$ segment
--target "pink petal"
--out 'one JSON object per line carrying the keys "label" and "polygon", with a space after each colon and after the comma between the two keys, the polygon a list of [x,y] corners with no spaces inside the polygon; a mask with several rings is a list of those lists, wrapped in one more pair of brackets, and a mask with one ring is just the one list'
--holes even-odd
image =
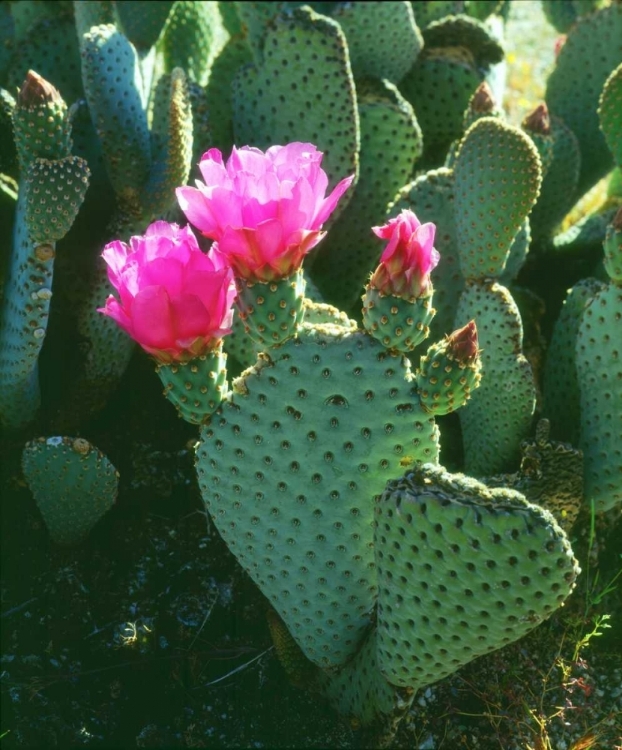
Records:
{"label": "pink petal", "polygon": [[354,174],[348,177],[341,180],[331,193],[323,202],[319,211],[314,220],[314,224],[315,228],[320,228],[334,210],[339,200],[352,183],[354,179]]}
{"label": "pink petal", "polygon": [[280,204],[280,200],[266,200],[266,202],[260,202],[258,198],[249,198],[242,208],[242,219],[240,226],[248,228],[255,228],[262,222],[271,219],[275,219],[279,216]]}
{"label": "pink petal", "polygon": [[316,221],[315,217],[321,207],[324,197],[323,193],[319,194],[315,192],[306,178],[301,178],[293,185],[291,200],[282,200],[281,217],[285,233],[289,234],[297,229],[319,229],[320,225]]}
{"label": "pink petal", "polygon": [[171,299],[170,306],[172,321],[172,326],[175,332],[175,337],[176,343],[184,339],[188,339],[192,340],[200,336],[209,336],[212,328],[211,323],[211,317],[208,311],[198,297],[192,294],[185,294],[175,299]]}
{"label": "pink petal", "polygon": [[222,154],[219,149],[213,148],[203,154],[199,163],[199,169],[205,183],[208,187],[221,184],[225,184],[229,178],[223,160]]}
{"label": "pink petal", "polygon": [[111,294],[107,299],[104,308],[97,308],[98,311],[110,317],[127,333],[131,336],[133,336],[132,329],[132,322],[116,299]]}
{"label": "pink petal", "polygon": [[134,300],[132,313],[133,329],[133,336],[139,344],[157,349],[166,349],[174,346],[175,338],[175,332],[172,324],[170,302],[168,295],[162,287],[149,287],[141,290]]}
{"label": "pink petal", "polygon": [[264,174],[269,163],[264,153],[258,148],[245,146],[239,149],[233,147],[230,158],[227,163],[227,172],[231,176],[240,172],[246,172],[256,177],[260,177]]}
{"label": "pink petal", "polygon": [[140,266],[135,262],[128,262],[123,270],[118,288],[118,292],[120,297],[121,303],[128,313],[128,315],[135,296],[139,290],[139,286]]}
{"label": "pink petal", "polygon": [[144,236],[148,237],[151,236],[163,236],[172,239],[176,237],[179,231],[179,226],[176,224],[167,222],[163,220],[158,220],[149,225],[145,231]]}
{"label": "pink petal", "polygon": [[139,279],[139,288],[144,289],[150,287],[160,287],[164,288],[171,299],[181,294],[184,277],[184,266],[179,262],[169,257],[167,258],[156,258],[145,264],[140,268]]}
{"label": "pink petal", "polygon": [[272,219],[258,224],[255,234],[255,239],[256,245],[259,251],[259,255],[263,263],[270,263],[284,254],[286,247],[281,222],[276,219]]}
{"label": "pink petal", "polygon": [[103,250],[102,255],[107,265],[107,272],[109,280],[116,289],[120,283],[120,276],[129,254],[131,252],[129,247],[123,242],[117,240],[107,244]]}
{"label": "pink petal", "polygon": [[[229,226],[236,228],[243,226],[242,211],[243,201],[239,195],[227,188],[215,187],[212,193],[210,201],[210,209],[217,222],[218,229],[208,235],[217,240],[226,227]],[[197,225],[202,232],[206,234],[202,227]]]}
{"label": "pink petal", "polygon": [[219,231],[219,223],[212,209],[212,204],[205,194],[200,189],[189,187],[180,187],[175,190],[178,203],[182,211],[188,220],[201,231],[201,233],[208,237],[215,238]]}
{"label": "pink petal", "polygon": [[431,223],[426,223],[419,226],[416,231],[417,240],[418,240],[422,247],[427,248],[433,247],[435,238],[436,228],[435,224]]}

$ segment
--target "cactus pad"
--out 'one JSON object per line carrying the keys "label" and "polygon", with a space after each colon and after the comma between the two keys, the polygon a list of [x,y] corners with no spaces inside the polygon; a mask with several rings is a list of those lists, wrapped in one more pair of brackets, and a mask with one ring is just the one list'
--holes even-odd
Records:
{"label": "cactus pad", "polygon": [[393,2],[389,4],[385,2],[340,3],[331,17],[342,26],[346,38],[354,78],[369,76],[398,83],[413,65],[423,46],[423,39],[414,19],[412,4],[408,2]]}
{"label": "cactus pad", "polygon": [[171,9],[158,43],[158,50],[162,58],[165,72],[169,73],[178,67],[184,70],[189,80],[204,87],[208,82],[212,63],[224,46],[229,35],[224,26],[217,2],[194,2],[190,0],[177,0]]}
{"label": "cactus pad", "polygon": [[482,383],[468,403],[459,413],[462,428],[465,453],[465,469],[470,475],[481,476],[511,470],[518,464],[520,443],[529,434],[536,401],[535,383],[531,366],[522,353],[523,328],[519,310],[508,290],[494,281],[469,282],[461,297],[456,315],[456,328],[475,319],[482,356]]}
{"label": "cactus pad", "polygon": [[83,84],[92,118],[102,145],[109,177],[117,195],[135,198],[147,181],[151,165],[150,138],[143,100],[142,81],[136,52],[128,40],[112,25],[93,26],[81,39],[82,71]]}
{"label": "cactus pad", "polygon": [[522,457],[519,471],[513,474],[506,474],[480,479],[487,487],[506,487],[521,492],[530,503],[538,505],[551,512],[562,529],[569,533],[583,504],[583,452],[569,444],[550,440],[550,422],[545,418],[537,423],[535,438],[523,441],[520,446]]}
{"label": "cactus pad", "polygon": [[432,306],[432,294],[418,298],[405,299],[389,294],[384,294],[378,290],[368,285],[363,298],[363,323],[366,330],[386,347],[405,353],[410,352],[428,336],[430,331],[429,325],[433,318],[436,311]]}
{"label": "cactus pad", "polygon": [[237,304],[239,315],[249,336],[260,345],[270,346],[281,343],[295,334],[302,323],[304,314],[303,303],[306,282],[301,267],[289,277],[267,282],[253,282],[242,279],[237,280],[238,295]]}
{"label": "cactus pad", "polygon": [[10,91],[20,87],[29,70],[35,71],[58,89],[66,102],[72,104],[83,95],[82,84],[80,73],[80,62],[78,42],[75,25],[70,17],[59,17],[46,20],[31,28],[25,38],[21,40],[14,53],[8,75],[8,84]]}
{"label": "cactus pad", "polygon": [[164,395],[173,403],[182,419],[194,424],[201,424],[214,412],[227,393],[227,375],[226,364],[227,356],[220,347],[212,351],[186,362],[177,362],[169,364],[159,364],[156,369],[157,373],[165,387]]}
{"label": "cactus pad", "polygon": [[479,386],[481,377],[481,362],[477,355],[479,354],[476,328],[472,321],[464,329],[455,332],[430,347],[422,358],[416,376],[420,399],[424,408],[436,415],[444,415],[456,410],[466,403],[475,389]]}
{"label": "cactus pad", "polygon": [[370,227],[384,223],[388,204],[394,199],[396,193],[411,177],[417,160],[423,149],[422,134],[411,106],[389,81],[367,81],[357,83],[357,96],[361,138],[360,175],[351,200],[326,237],[318,247],[317,253],[313,259],[312,273],[318,280],[325,296],[334,303],[347,310],[357,304],[370,271],[376,265],[382,247]]}
{"label": "cactus pad", "polygon": [[[376,724],[378,735],[391,737],[399,721],[411,706],[415,691],[409,687],[400,687],[389,683],[379,670],[377,654],[377,633],[375,627],[370,631],[356,656],[336,675],[323,675],[319,682],[322,691],[340,713],[350,718],[354,724]],[[382,742],[376,742],[371,747],[386,747]]]}
{"label": "cactus pad", "polygon": [[55,160],[37,159],[30,164],[25,175],[26,203],[26,221],[30,238],[34,243],[54,242],[64,237],[72,225],[83,202],[89,183],[90,172],[86,161],[76,156],[68,156],[63,159]]}
{"label": "cactus pad", "polygon": [[83,438],[53,437],[37,439],[26,444],[22,456],[22,467],[26,481],[35,498],[51,537],[55,543],[65,545],[77,544],[84,539],[95,525],[113,505],[116,499],[119,476],[115,468],[104,454]]}
{"label": "cactus pad", "polygon": [[461,48],[450,48],[430,49],[426,48],[419,56],[415,64],[400,83],[400,90],[405,98],[412,104],[424,135],[425,153],[442,162],[452,141],[462,136],[464,112],[472,95],[483,79],[483,75],[478,71],[469,52]]}
{"label": "cactus pad", "polygon": [[578,188],[579,196],[590,189],[611,167],[612,158],[599,125],[597,110],[599,98],[608,77],[619,64],[622,57],[622,5],[616,3],[579,19],[569,32],[566,41],[559,53],[555,67],[548,80],[545,99],[551,113],[561,118],[577,137],[581,153],[581,169]]}
{"label": "cactus pad", "polygon": [[550,235],[572,207],[576,193],[580,171],[581,155],[577,138],[559,117],[551,117],[552,158],[548,169],[543,178],[540,194],[529,218],[534,236],[540,237]]}
{"label": "cactus pad", "polygon": [[[312,142],[324,153],[322,167],[328,175],[331,189],[339,180],[358,171],[359,131],[354,88],[344,35],[336,22],[315,13],[308,8],[299,8],[276,18],[266,34],[263,64],[241,68],[233,83],[234,129],[236,141],[264,149],[276,143],[285,144],[295,141]],[[317,88],[322,93],[310,99],[310,92]],[[345,208],[347,195],[340,202],[340,209]]]}
{"label": "cactus pad", "polygon": [[576,343],[576,364],[580,395],[581,419],[581,435],[580,446],[584,452],[585,464],[585,489],[587,501],[594,500],[596,511],[606,511],[622,504],[622,388],[622,349],[620,333],[622,325],[622,287],[612,283],[596,295],[585,311],[580,323]]}
{"label": "cactus pad", "polygon": [[598,110],[600,125],[615,162],[618,166],[622,166],[622,64],[620,64],[607,79],[601,97]]}
{"label": "cactus pad", "polygon": [[579,437],[580,417],[579,390],[575,365],[575,352],[576,340],[581,318],[586,307],[600,290],[604,289],[604,283],[592,278],[586,278],[577,283],[568,293],[554,327],[546,357],[543,382],[544,402],[544,413],[551,421],[551,433],[553,437],[577,444]]}
{"label": "cactus pad", "polygon": [[504,489],[492,490],[464,475],[447,473],[440,467],[424,466],[421,470],[389,483],[376,507],[376,547],[379,581],[378,620],[378,657],[380,669],[391,683],[416,688],[438,681],[471,660],[519,639],[551,614],[572,591],[579,569],[567,538],[550,513],[528,503],[520,493]]}
{"label": "cactus pad", "polygon": [[455,15],[442,18],[430,23],[423,31],[425,46],[429,48],[450,47],[465,47],[472,54],[478,68],[485,69],[491,65],[502,61],[504,56],[503,48],[480,20],[464,15]]}
{"label": "cactus pad", "polygon": [[403,462],[438,459],[438,433],[433,418],[422,411],[415,394],[408,359],[386,351],[368,334],[333,325],[310,327],[304,324],[300,336],[263,355],[257,365],[233,383],[233,391],[201,431],[201,442],[197,450],[197,468],[202,497],[216,526],[233,553],[263,591],[309,659],[323,668],[342,665],[358,651],[364,632],[370,624],[376,592],[373,546],[373,498],[381,492],[387,479],[402,471]]}
{"label": "cactus pad", "polygon": [[469,128],[460,146],[454,169],[456,225],[459,239],[460,265],[465,278],[496,277],[504,270],[511,245],[527,215],[536,201],[541,181],[540,159],[533,143],[523,132],[494,118],[482,118]]}
{"label": "cactus pad", "polygon": [[187,182],[192,164],[193,146],[193,114],[186,75],[181,68],[175,68],[170,75],[161,76],[156,89],[152,135],[158,148],[153,148],[153,167],[144,194],[141,198],[145,213],[152,218],[160,218],[175,202],[175,188]]}

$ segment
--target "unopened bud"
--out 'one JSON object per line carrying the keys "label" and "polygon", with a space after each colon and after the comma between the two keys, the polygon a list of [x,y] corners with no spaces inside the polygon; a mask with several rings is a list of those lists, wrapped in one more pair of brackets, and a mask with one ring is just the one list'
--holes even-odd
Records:
{"label": "unopened bud", "polygon": [[472,320],[462,328],[455,331],[447,337],[449,351],[455,360],[461,363],[468,363],[472,361],[477,357],[478,351],[478,341],[476,323]]}
{"label": "unopened bud", "polygon": [[495,102],[492,91],[489,85],[484,81],[476,89],[469,103],[469,107],[474,113],[485,114],[493,111],[495,106]]}
{"label": "unopened bud", "polygon": [[541,103],[529,114],[525,117],[522,123],[522,127],[529,132],[536,133],[543,135],[550,135],[550,118],[547,106],[545,103]]}
{"label": "unopened bud", "polygon": [[23,107],[30,107],[49,103],[63,101],[60,93],[54,86],[33,70],[29,70],[25,80],[18,94],[18,104]]}

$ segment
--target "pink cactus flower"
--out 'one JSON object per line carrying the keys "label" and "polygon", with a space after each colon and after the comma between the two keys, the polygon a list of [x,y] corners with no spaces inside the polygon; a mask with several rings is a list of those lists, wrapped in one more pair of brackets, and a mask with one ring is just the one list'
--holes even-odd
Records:
{"label": "pink cactus flower", "polygon": [[370,279],[370,286],[385,294],[410,299],[428,295],[430,286],[430,274],[439,262],[440,256],[437,250],[433,247],[436,227],[433,223],[421,224],[414,212],[405,209],[396,217],[389,220],[387,224],[380,227],[374,227],[372,231],[379,237],[388,241],[380,259],[380,263]]}
{"label": "pink cactus flower", "polygon": [[195,236],[189,227],[182,228],[164,221],[156,221],[147,228],[145,235],[132,237],[129,246],[122,241],[113,241],[105,246],[102,255],[107,264],[109,280],[118,292],[120,302],[111,294],[100,312],[110,317],[148,352],[161,362],[187,361],[217,347],[222,337],[231,331],[233,315],[233,304],[236,294],[233,272],[225,257],[213,248],[206,255],[199,247]]}
{"label": "pink cactus flower", "polygon": [[567,35],[564,34],[557,37],[554,43],[554,53],[556,60],[559,55],[566,41]]}
{"label": "pink cactus flower", "polygon": [[328,178],[320,166],[323,155],[313,144],[295,142],[284,146],[272,146],[265,153],[254,147],[234,148],[226,165],[219,149],[211,149],[204,154],[199,165],[204,182],[196,181],[197,187],[179,187],[176,192],[179,204],[189,221],[207,237],[217,241],[219,250],[227,257],[238,277],[246,280],[265,282],[287,277],[300,267],[305,256],[325,235],[321,228],[353,180],[353,176],[343,179],[326,198]]}

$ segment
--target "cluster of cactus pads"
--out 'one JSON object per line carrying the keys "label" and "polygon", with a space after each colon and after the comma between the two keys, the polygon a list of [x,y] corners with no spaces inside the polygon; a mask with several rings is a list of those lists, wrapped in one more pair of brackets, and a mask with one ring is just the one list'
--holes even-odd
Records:
{"label": "cluster of cactus pads", "polygon": [[[614,2],[543,1],[551,22],[566,34],[542,103],[518,126],[507,121],[502,102],[503,24],[511,2],[416,2],[66,2],[46,3],[21,1],[0,7],[0,215],[14,230],[3,234],[0,336],[0,423],[16,435],[80,431],[121,380],[134,344],[109,318],[98,313],[112,289],[99,253],[106,242],[141,234],[154,219],[180,220],[174,190],[187,182],[203,151],[307,141],[322,150],[330,188],[350,174],[355,181],[326,226],[328,234],[284,287],[271,283],[241,285],[233,331],[217,356],[157,366],[166,394],[185,420],[201,426],[195,464],[205,506],[224,541],[270,602],[269,621],[277,652],[292,681],[324,693],[343,713],[388,738],[418,691],[471,660],[518,639],[552,613],[572,591],[579,569],[567,536],[583,506],[611,512],[622,504],[622,176],[622,4]],[[22,467],[54,542],[79,543],[116,500],[117,472],[101,452],[81,437],[30,439],[23,452]],[[416,303],[385,296],[366,284],[381,252],[371,230],[406,209],[435,224],[441,260],[432,277],[435,291]],[[552,331],[545,353],[539,329],[538,296],[522,285],[552,258],[564,270],[548,304]],[[615,166],[606,209],[558,237],[558,225],[579,199]],[[452,434],[459,414],[464,474],[446,471],[440,453],[441,431]]]}
{"label": "cluster of cactus pads", "polygon": [[409,359],[395,347],[387,348],[368,331],[359,329],[354,321],[340,322],[324,309],[327,322],[303,323],[296,337],[261,354],[258,363],[233,382],[232,390],[202,429],[197,452],[197,472],[205,504],[221,536],[276,610],[271,620],[277,650],[293,679],[326,693],[343,713],[388,737],[419,688],[448,675],[467,662],[519,638],[558,607],[573,588],[578,569],[568,539],[549,511],[529,502],[518,490],[489,487],[464,475],[447,473],[439,464],[439,432],[434,418],[460,407],[479,384],[480,366],[473,322],[428,349],[413,373]]}

